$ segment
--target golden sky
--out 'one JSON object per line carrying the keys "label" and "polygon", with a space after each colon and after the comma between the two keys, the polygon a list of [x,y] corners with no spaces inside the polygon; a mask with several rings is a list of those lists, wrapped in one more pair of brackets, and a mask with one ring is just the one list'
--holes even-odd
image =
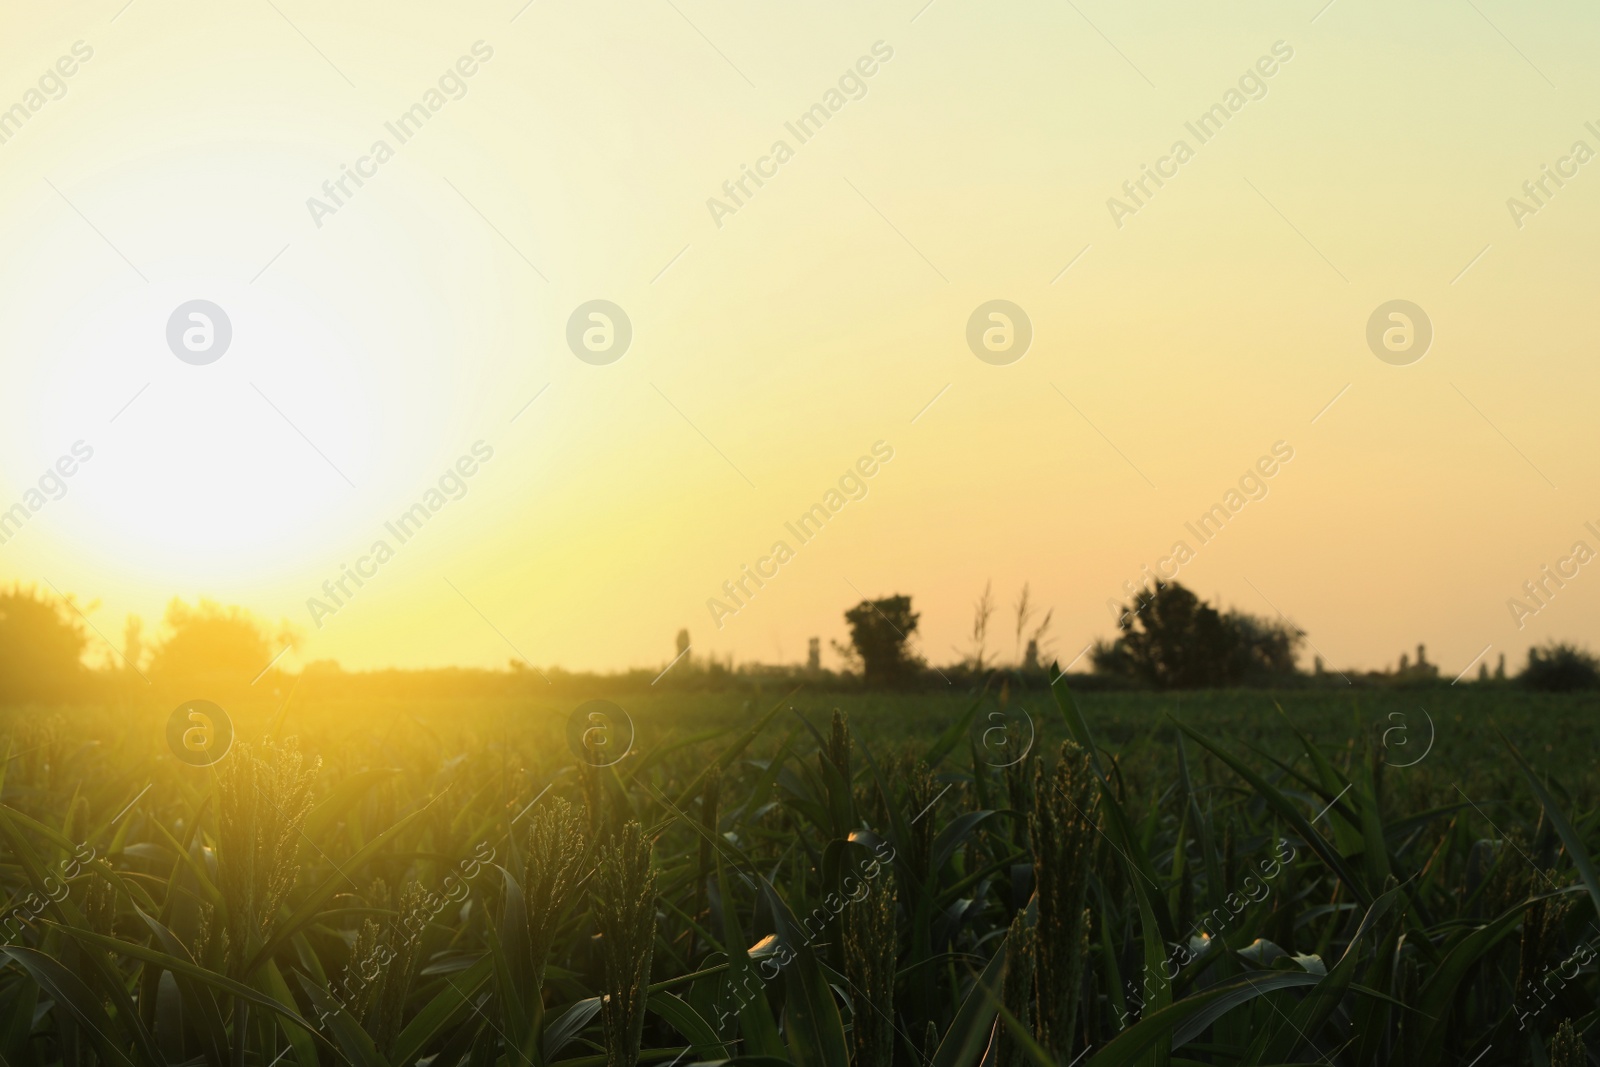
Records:
{"label": "golden sky", "polygon": [[[76,594],[115,641],[129,612],[154,622],[169,596],[217,598],[302,629],[286,667],[332,657],[351,667],[531,663],[584,669],[664,664],[682,626],[699,654],[797,662],[810,636],[843,639],[842,611],[863,596],[913,594],[928,657],[954,659],[986,581],[1008,603],[1026,580],[1055,617],[1053,650],[1065,663],[1112,626],[1106,602],[1156,566],[1226,605],[1294,619],[1333,666],[1379,667],[1422,640],[1447,674],[1551,638],[1589,639],[1600,622],[1600,574],[1571,561],[1575,541],[1600,551],[1592,326],[1600,217],[1600,78],[1592,61],[1600,17],[1575,2],[1275,3],[812,3],[782,7],[702,0],[434,4],[76,0],[8,10],[0,54],[0,489],[0,576]],[[990,300],[1021,308],[1033,336],[1024,354],[983,349]],[[1420,359],[1383,304],[1421,308],[1433,335]],[[232,339],[187,318],[190,301],[222,309]],[[807,542],[785,527],[820,503],[830,518]],[[1207,543],[1187,529],[1216,503],[1229,519]],[[1367,342],[1375,311],[1395,345],[1382,359]],[[1572,576],[1527,599],[1546,564]],[[627,316],[589,319],[592,300]]]}

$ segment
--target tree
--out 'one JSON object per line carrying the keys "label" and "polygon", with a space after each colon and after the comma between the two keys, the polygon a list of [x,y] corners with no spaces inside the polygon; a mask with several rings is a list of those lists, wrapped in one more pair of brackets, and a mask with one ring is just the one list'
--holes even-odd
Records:
{"label": "tree", "polygon": [[165,641],[155,648],[149,670],[154,679],[193,686],[202,685],[232,689],[250,685],[284,647],[294,642],[286,624],[274,635],[245,610],[201,599],[194,608],[176,598],[167,607],[163,621],[170,632]]}
{"label": "tree", "polygon": [[1600,661],[1591,653],[1570,643],[1561,642],[1528,649],[1528,664],[1517,679],[1521,684],[1532,689],[1555,692],[1566,692],[1600,687]]}
{"label": "tree", "polygon": [[859,660],[868,687],[893,687],[909,682],[922,665],[920,659],[906,650],[909,640],[918,627],[920,616],[911,610],[911,598],[902,594],[876,600],[865,600],[844,614],[850,630],[851,647],[835,646],[844,655]]}
{"label": "tree", "polygon": [[88,641],[76,617],[51,599],[39,595],[33,590],[16,586],[8,591],[0,590],[0,701],[6,704],[63,700],[79,693],[88,679],[81,659]]}
{"label": "tree", "polygon": [[1091,656],[1095,670],[1162,688],[1198,688],[1237,685],[1292,674],[1303,633],[1283,623],[1234,612],[1221,613],[1179,583],[1157,582],[1154,587],[1141,591],[1133,606],[1126,607],[1118,621],[1119,637],[1113,642],[1098,642]]}

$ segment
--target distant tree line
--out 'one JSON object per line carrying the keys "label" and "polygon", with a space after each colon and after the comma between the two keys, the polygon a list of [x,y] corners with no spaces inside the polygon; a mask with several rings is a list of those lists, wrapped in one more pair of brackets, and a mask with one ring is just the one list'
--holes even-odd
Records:
{"label": "distant tree line", "polygon": [[[989,586],[975,604],[969,645],[953,663],[934,667],[919,649],[920,615],[907,594],[862,600],[844,613],[849,642],[833,644],[847,670],[823,670],[818,640],[812,638],[805,666],[740,665],[693,653],[688,632],[679,632],[672,669],[663,673],[642,669],[608,676],[577,675],[555,668],[536,673],[518,660],[509,672],[468,669],[345,673],[331,660],[310,664],[300,673],[301,682],[352,694],[367,689],[448,696],[461,690],[513,694],[531,685],[704,690],[774,687],[801,683],[824,689],[977,688],[1001,671],[1012,685],[1044,686],[1054,678],[1049,650],[1050,611],[1041,616],[1025,585],[1013,607],[1011,659],[991,647],[991,625],[998,609]],[[243,610],[203,600],[192,606],[175,598],[165,610],[162,633],[151,641],[136,616],[128,620],[120,649],[111,645],[75,603],[19,586],[0,591],[0,705],[58,704],[115,698],[153,686],[221,697],[237,692],[267,693],[288,678],[274,663],[296,640],[289,626],[270,627]],[[1177,582],[1163,582],[1143,591],[1118,617],[1115,638],[1096,642],[1088,656],[1093,673],[1074,684],[1116,688],[1188,689],[1243,686],[1286,687],[1352,680],[1339,672],[1303,672],[1296,663],[1306,635],[1292,624],[1214,607]],[[1600,688],[1600,659],[1570,642],[1530,648],[1526,666],[1513,682],[1529,689],[1562,692]],[[1397,672],[1354,674],[1353,684],[1442,684],[1420,645],[1415,666],[1403,655]],[[85,665],[93,643],[105,646],[99,669]],[[1485,665],[1479,682],[1498,685],[1504,678],[1503,663],[1492,680]]]}
{"label": "distant tree line", "polygon": [[[1320,657],[1312,674],[1299,669],[1298,657],[1307,635],[1293,624],[1211,605],[1178,582],[1159,581],[1141,591],[1118,615],[1115,638],[1095,642],[1090,653],[1091,678],[1118,688],[1191,689],[1231,687],[1292,687],[1337,678],[1352,684],[1414,685],[1439,683],[1439,674],[1419,644],[1415,666],[1402,654],[1397,672],[1324,673]],[[852,644],[837,647],[860,672],[868,687],[891,688],[940,680],[980,678],[995,667],[985,644],[995,606],[988,586],[975,606],[971,646],[963,660],[941,670],[932,668],[910,650],[920,616],[911,609],[911,598],[903,595],[863,601],[845,613]],[[1554,642],[1529,649],[1527,667],[1514,681],[1526,688],[1543,691],[1573,691],[1600,688],[1600,658],[1572,643]],[[1050,625],[1049,613],[1035,630],[1026,585],[1016,605],[1016,639],[1019,649],[1026,636],[1028,650],[1009,667],[1012,676],[1025,683],[1050,678],[1039,657],[1039,645]],[[1504,680],[1503,664],[1493,680],[1485,667],[1479,681],[1490,685]]]}
{"label": "distant tree line", "polygon": [[[91,637],[86,615],[73,600],[46,596],[33,589],[17,586],[0,592],[0,704],[56,704],[112,697],[129,685],[180,685],[222,695],[246,688],[268,670],[275,656],[295,641],[287,625],[272,629],[242,609],[203,600],[192,606],[177,598],[170,602],[163,616],[164,637],[149,643],[139,617],[130,616],[124,628],[122,647],[116,647],[96,629]],[[83,662],[93,643],[103,645],[106,667],[92,670]]]}

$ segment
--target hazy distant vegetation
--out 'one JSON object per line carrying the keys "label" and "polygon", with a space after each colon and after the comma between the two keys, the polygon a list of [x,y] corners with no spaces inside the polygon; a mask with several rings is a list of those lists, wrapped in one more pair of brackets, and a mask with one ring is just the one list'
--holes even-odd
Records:
{"label": "hazy distant vegetation", "polygon": [[[160,691],[203,691],[216,696],[269,692],[295,682],[332,694],[433,692],[440,696],[585,689],[758,690],[799,683],[821,690],[967,691],[1001,680],[1011,687],[1042,688],[1061,670],[1050,639],[1052,612],[1041,612],[1025,585],[1004,620],[989,586],[976,601],[968,643],[943,664],[932,663],[918,640],[921,617],[907,594],[862,601],[843,612],[850,640],[832,644],[844,668],[824,668],[816,638],[806,665],[738,664],[689,651],[668,670],[642,668],[602,675],[568,672],[556,666],[534,669],[515,659],[502,671],[467,668],[344,672],[335,661],[313,661],[296,676],[272,664],[297,639],[288,625],[270,626],[240,608],[202,600],[193,606],[175,598],[167,607],[158,633],[148,632],[138,618],[127,619],[118,648],[76,603],[20,586],[0,592],[0,704],[59,704],[117,697],[153,686]],[[1419,644],[1414,662],[1404,653],[1394,669],[1382,671],[1338,671],[1316,659],[1310,671],[1299,664],[1307,636],[1289,623],[1213,606],[1176,581],[1148,588],[1123,610],[1113,637],[1099,640],[1074,662],[1073,684],[1080,688],[1174,689],[1423,686],[1448,683]],[[1525,668],[1513,678],[1482,663],[1473,682],[1561,692],[1600,688],[1600,659],[1575,643],[1554,642],[1530,650]],[[690,648],[690,634],[678,632],[677,652]]]}

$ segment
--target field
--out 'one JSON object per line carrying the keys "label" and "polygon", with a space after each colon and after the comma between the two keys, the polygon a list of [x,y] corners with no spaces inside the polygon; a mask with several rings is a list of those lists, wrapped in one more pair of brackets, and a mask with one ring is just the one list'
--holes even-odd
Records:
{"label": "field", "polygon": [[1600,884],[1590,858],[1600,843],[1600,719],[1594,696],[1531,696],[1511,688],[1073,695],[1064,689],[981,696],[730,693],[617,697],[623,707],[549,701],[321,702],[291,694],[283,705],[232,708],[232,746],[214,762],[224,725],[182,717],[174,734],[171,707],[6,712],[0,866],[8,963],[0,973],[0,1056],[5,1064],[491,1064],[575,1067],[734,1061],[772,1067],[1020,1067],[1051,1064],[1573,1065],[1592,1062],[1582,1036],[1597,1022]]}

